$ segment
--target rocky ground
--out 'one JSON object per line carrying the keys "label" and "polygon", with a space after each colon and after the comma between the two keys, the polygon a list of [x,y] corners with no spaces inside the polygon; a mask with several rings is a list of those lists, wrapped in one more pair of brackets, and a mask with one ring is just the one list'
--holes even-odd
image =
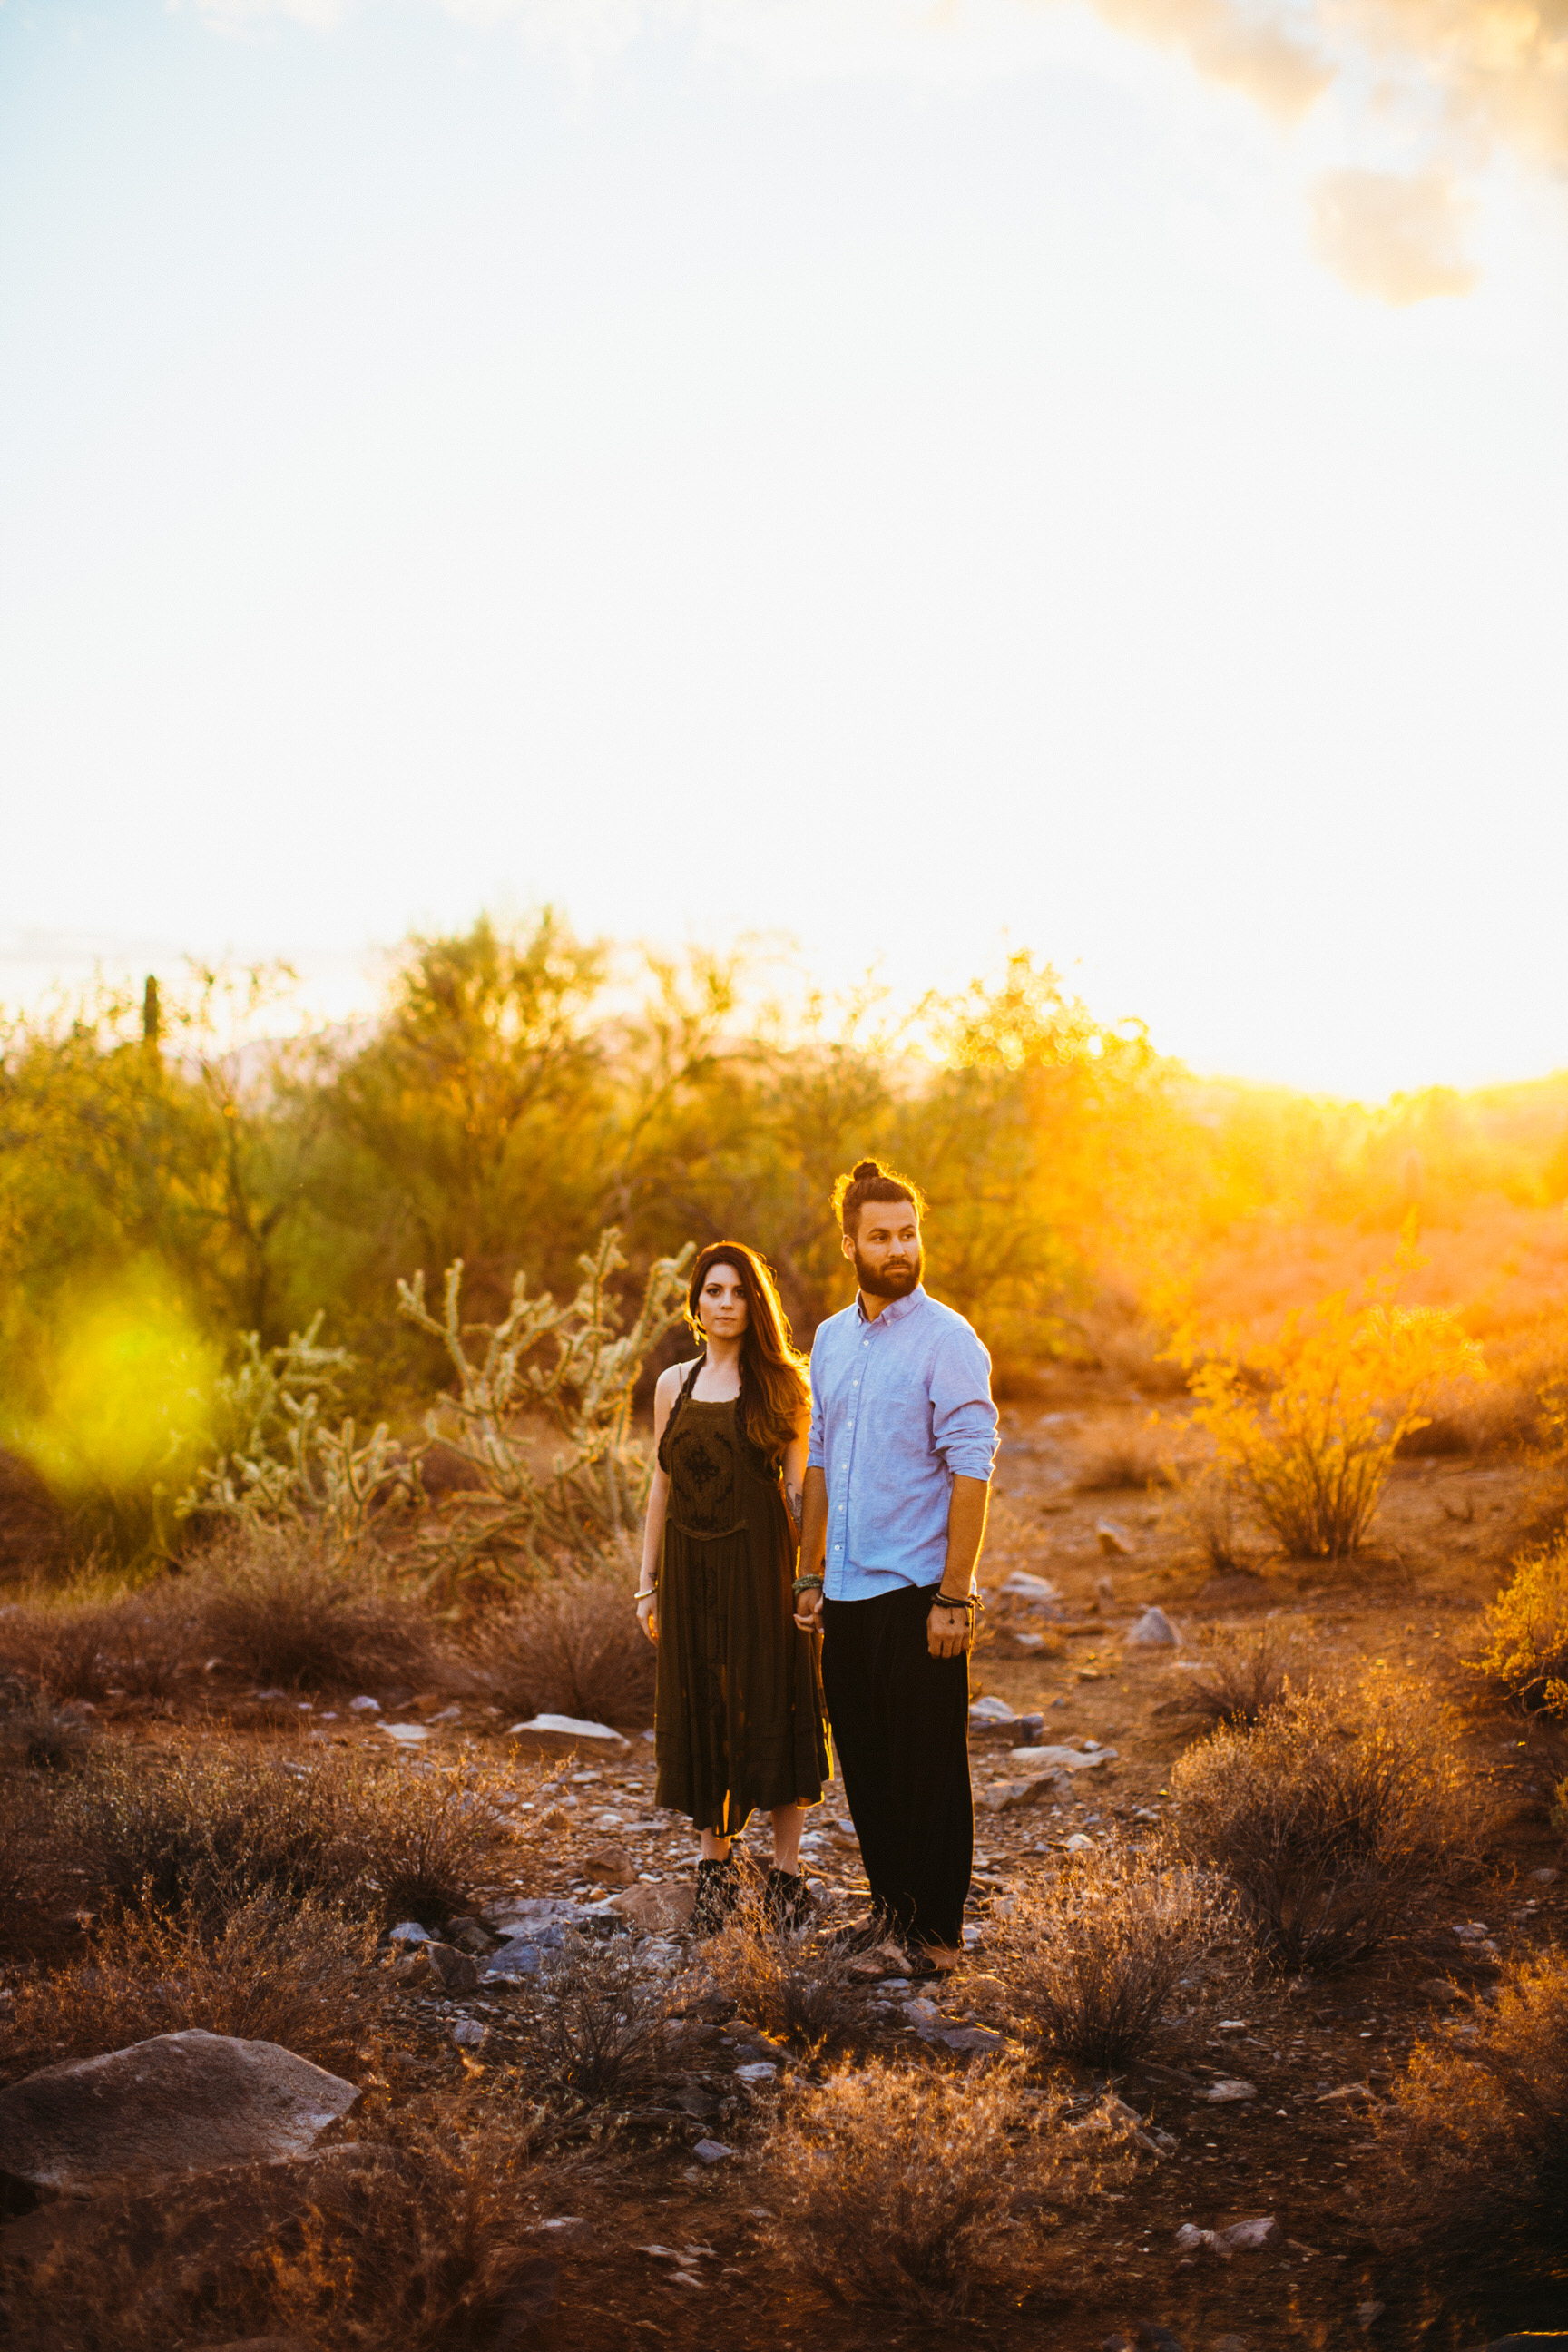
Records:
{"label": "rocky ground", "polygon": [[[563,2146],[556,2200],[543,2173],[538,2222],[555,2270],[553,2341],[584,2347],[658,2341],[733,2347],[948,2341],[980,2333],[1006,2347],[1132,2345],[1201,2352],[1420,2344],[1450,2352],[1568,2320],[1542,2287],[1492,2275],[1436,2288],[1383,2257],[1367,2224],[1366,2168],[1378,2161],[1371,2125],[1415,2041],[1492,1980],[1509,1955],[1563,1935],[1568,1877],[1548,1798],[1568,1768],[1563,1735],[1507,1713],[1461,1670],[1468,1632],[1543,1505],[1526,1470],[1460,1458],[1401,1463],[1381,1508],[1373,1551],[1351,1569],[1271,1561],[1258,1530],[1234,1529],[1225,1566],[1206,1555],[1188,1490],[1114,1481],[1190,1452],[1179,1418],[1152,1432],[1148,1405],[1100,1381],[1064,1379],[1051,1391],[1005,1411],[994,1526],[982,1576],[988,1602],[972,1675],[976,1832],[966,1969],[939,1985],[911,1981],[892,1950],[860,1964],[848,2063],[877,2053],[977,2068],[1007,2041],[1003,1989],[988,1961],[1018,1890],[1088,1842],[1154,1833],[1169,1808],[1171,1764],[1194,1734],[1185,1696],[1213,1630],[1270,1622],[1318,1675],[1388,1659],[1462,1707],[1475,1767],[1502,1800],[1502,1839],[1472,1915],[1418,1921],[1362,1969],[1319,1979],[1254,1979],[1227,2016],[1162,2026],[1144,2061],[1113,2081],[1068,2068],[1065,2084],[1086,2118],[1113,2095],[1138,2126],[1135,2169],[1099,2204],[1066,2296],[1050,2278],[1021,2274],[980,2296],[959,2328],[837,2312],[787,2281],[760,2245],[766,2221],[751,2159],[793,2077],[837,2062],[783,2045],[706,1991],[688,1925],[694,1852],[689,1825],[654,1806],[651,1738],[634,1724],[519,1769],[514,1872],[455,1920],[396,1927],[377,1963],[396,1980],[400,2030],[366,2060],[362,2088],[373,2106],[473,2091],[529,2065],[528,1982],[566,1929],[633,1934],[640,1970],[668,1984],[680,2015],[662,2084]],[[408,1771],[469,1750],[500,1758],[550,1744],[448,1695],[382,1689],[304,1704],[279,1692],[231,1693],[217,1710],[232,1738],[403,1748]],[[849,1918],[866,1895],[853,1824],[836,1784],[803,1842],[819,1905]],[[118,1725],[109,1700],[104,1728],[133,1739],[165,1738],[166,1720],[146,1711]],[[0,2234],[20,2261],[52,2226],[36,2213]],[[747,1845],[765,1864],[765,1823]]]}

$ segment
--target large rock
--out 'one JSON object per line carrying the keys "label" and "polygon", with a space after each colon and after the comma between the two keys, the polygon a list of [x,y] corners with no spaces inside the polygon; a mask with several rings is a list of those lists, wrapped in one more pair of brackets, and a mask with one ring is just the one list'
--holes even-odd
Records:
{"label": "large rock", "polygon": [[638,1877],[638,1866],[636,1859],[628,1849],[612,1842],[591,1849],[584,1858],[583,1866],[589,1878],[606,1887],[628,1888],[636,1885]]}
{"label": "large rock", "polygon": [[0,2177],[45,2195],[93,2195],[112,2185],[134,2183],[139,2189],[239,2164],[303,2156],[360,2098],[358,2088],[273,2043],[187,2031],[158,2037],[105,2055],[45,2069],[0,2091]]}
{"label": "large rock", "polygon": [[630,1754],[630,1744],[620,1733],[603,1724],[547,1713],[512,1726],[508,1735],[524,1753],[552,1757],[581,1753],[619,1760]]}
{"label": "large rock", "polygon": [[1147,1607],[1123,1637],[1128,1644],[1142,1647],[1180,1647],[1182,1643],[1181,1633],[1157,1604]]}

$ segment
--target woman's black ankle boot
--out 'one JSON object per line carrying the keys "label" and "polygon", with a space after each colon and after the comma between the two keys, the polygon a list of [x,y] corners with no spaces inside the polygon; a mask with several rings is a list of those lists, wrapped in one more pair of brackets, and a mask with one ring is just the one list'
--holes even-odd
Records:
{"label": "woman's black ankle boot", "polygon": [[698,1864],[697,1893],[691,1925],[693,1934],[700,1938],[720,1932],[739,1903],[741,1895],[740,1873],[732,1856],[721,1860],[700,1860]]}
{"label": "woman's black ankle boot", "polygon": [[775,1866],[768,1872],[763,1896],[764,1916],[770,1927],[787,1932],[801,1928],[810,1916],[815,1906],[803,1871],[788,1872]]}

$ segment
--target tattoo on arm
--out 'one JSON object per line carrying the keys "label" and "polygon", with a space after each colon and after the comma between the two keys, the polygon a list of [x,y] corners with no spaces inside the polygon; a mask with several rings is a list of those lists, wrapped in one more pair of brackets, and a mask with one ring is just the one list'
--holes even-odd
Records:
{"label": "tattoo on arm", "polygon": [[786,1480],[785,1485],[785,1496],[787,1508],[797,1534],[801,1527],[803,1517],[803,1490],[800,1486]]}

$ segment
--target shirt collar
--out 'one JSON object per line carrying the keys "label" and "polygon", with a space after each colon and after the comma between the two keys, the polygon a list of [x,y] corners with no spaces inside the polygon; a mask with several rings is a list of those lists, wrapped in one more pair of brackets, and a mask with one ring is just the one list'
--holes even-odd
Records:
{"label": "shirt collar", "polygon": [[917,1285],[913,1291],[902,1297],[889,1300],[877,1318],[866,1317],[861,1293],[858,1289],[856,1303],[858,1318],[864,1324],[878,1322],[896,1322],[903,1318],[925,1302],[927,1295],[922,1285]]}

